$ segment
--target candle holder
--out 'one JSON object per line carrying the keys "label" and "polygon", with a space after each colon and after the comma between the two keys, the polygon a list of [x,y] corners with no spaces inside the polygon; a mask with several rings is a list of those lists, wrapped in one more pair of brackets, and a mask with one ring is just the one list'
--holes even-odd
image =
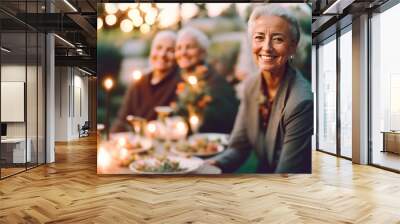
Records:
{"label": "candle holder", "polygon": [[176,116],[175,117],[167,118],[167,127],[169,140],[170,139],[174,141],[178,141],[182,139],[185,139],[188,133],[189,129],[189,128],[186,122],[182,117]]}
{"label": "candle holder", "polygon": [[165,123],[165,118],[169,116],[173,111],[172,107],[168,106],[158,106],[154,108],[154,109],[157,113],[158,120],[163,121],[161,122]]}
{"label": "candle holder", "polygon": [[195,109],[192,105],[188,105],[188,122],[190,126],[190,129],[193,134],[195,134],[197,133],[202,122],[202,117]]}
{"label": "candle holder", "polygon": [[112,78],[111,77],[107,77],[109,78],[104,79],[103,84],[103,86],[106,92],[106,126],[105,124],[106,132],[106,137],[108,141],[110,138],[110,117],[109,112],[110,108],[110,93],[114,85],[114,82]]}
{"label": "candle holder", "polygon": [[143,134],[143,128],[146,121],[144,118],[136,116],[130,115],[129,114],[126,118],[126,119],[131,126],[135,135],[138,136],[142,136]]}
{"label": "candle holder", "polygon": [[158,132],[158,138],[161,140],[167,140],[167,142],[169,137],[168,135],[167,124],[166,119],[173,111],[172,107],[168,106],[158,106],[154,108],[157,113],[158,127],[159,131]]}

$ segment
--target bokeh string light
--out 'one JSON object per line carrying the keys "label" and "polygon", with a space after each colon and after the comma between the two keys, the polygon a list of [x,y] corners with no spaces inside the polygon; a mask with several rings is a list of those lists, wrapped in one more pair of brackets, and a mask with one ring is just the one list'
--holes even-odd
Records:
{"label": "bokeh string light", "polygon": [[125,33],[129,33],[135,31],[139,31],[144,34],[148,33],[159,26],[160,14],[161,10],[157,4],[153,3],[105,3],[104,6],[104,13],[98,17],[97,21],[98,21],[97,30],[106,29],[113,29],[118,28]]}
{"label": "bokeh string light", "polygon": [[116,24],[117,20],[117,18],[114,14],[110,14],[106,16],[105,19],[106,23],[108,26],[112,26]]}
{"label": "bokeh string light", "polygon": [[125,19],[121,22],[120,26],[121,30],[126,33],[131,32],[133,29],[134,28],[133,23],[130,19]]}
{"label": "bokeh string light", "polygon": [[103,26],[103,19],[101,18],[97,18],[97,30],[101,29]]}
{"label": "bokeh string light", "polygon": [[[118,29],[122,32],[128,33],[133,32],[148,32],[159,29],[164,29],[176,25],[180,26],[182,22],[184,23],[199,15],[204,15],[200,12],[202,9],[202,3],[106,3],[101,5],[104,7],[99,9],[100,14],[98,17],[98,30],[114,30]],[[229,8],[232,3],[220,3],[216,4],[208,3],[204,3],[206,7],[208,16],[211,17],[219,16],[223,11]],[[247,6],[251,3],[241,3],[236,6],[240,14],[244,14]],[[120,24],[127,19],[131,20],[134,26],[131,31],[125,31],[130,29],[130,23],[124,22],[125,26]]]}

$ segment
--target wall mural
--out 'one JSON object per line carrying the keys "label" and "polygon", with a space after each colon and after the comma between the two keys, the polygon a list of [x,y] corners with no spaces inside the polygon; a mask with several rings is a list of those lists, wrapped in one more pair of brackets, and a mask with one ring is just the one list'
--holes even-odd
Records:
{"label": "wall mural", "polygon": [[313,96],[311,90],[311,5],[304,3],[297,4],[207,3],[98,3],[97,35],[98,69],[98,143],[97,170],[99,174],[212,174],[235,173],[311,173],[311,138],[313,131]]}

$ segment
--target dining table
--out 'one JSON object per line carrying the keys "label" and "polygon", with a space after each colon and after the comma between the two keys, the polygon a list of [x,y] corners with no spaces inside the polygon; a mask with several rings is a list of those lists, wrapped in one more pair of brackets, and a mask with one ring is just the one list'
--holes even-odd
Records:
{"label": "dining table", "polygon": [[[155,175],[152,173],[137,173],[129,167],[134,160],[127,164],[121,165],[121,162],[110,155],[119,150],[128,142],[141,142],[144,149],[134,154],[141,158],[153,158],[157,156],[185,157],[190,159],[190,156],[179,154],[175,151],[170,149],[175,147],[178,141],[155,138],[150,138],[136,135],[131,132],[122,132],[111,134],[109,140],[100,140],[98,148],[98,159],[97,174],[111,174],[140,175]],[[218,167],[205,162],[206,158],[199,158],[203,160],[202,165],[191,172],[186,173],[170,174],[168,175],[210,175],[221,174],[222,170]],[[222,136],[228,138],[223,134],[216,134]],[[210,135],[216,135],[214,132]],[[202,136],[207,136],[207,134],[203,134]],[[198,156],[194,159],[198,160]],[[105,155],[103,155],[105,151]]]}

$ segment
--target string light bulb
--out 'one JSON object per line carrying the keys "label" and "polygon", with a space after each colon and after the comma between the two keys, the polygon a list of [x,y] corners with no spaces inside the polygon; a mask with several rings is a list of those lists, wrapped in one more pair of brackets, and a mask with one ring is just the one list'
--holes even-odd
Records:
{"label": "string light bulb", "polygon": [[145,23],[140,26],[140,31],[144,34],[148,33],[150,30],[150,26],[147,24]]}
{"label": "string light bulb", "polygon": [[105,11],[109,14],[114,14],[118,12],[118,8],[116,7],[115,3],[106,3],[105,6]]}
{"label": "string light bulb", "polygon": [[139,70],[134,70],[136,71],[133,71],[132,75],[132,79],[135,81],[137,81],[141,79],[143,75],[142,74]]}
{"label": "string light bulb", "polygon": [[105,21],[107,25],[111,26],[115,25],[117,21],[117,17],[113,14],[109,14],[111,15],[107,15],[105,18]]}
{"label": "string light bulb", "polygon": [[195,85],[199,82],[198,81],[196,77],[196,76],[191,75],[191,76],[188,77],[188,80],[189,84],[194,85]]}
{"label": "string light bulb", "polygon": [[120,27],[123,32],[128,33],[132,31],[134,27],[133,22],[129,19],[125,19],[121,22]]}
{"label": "string light bulb", "polygon": [[103,26],[103,22],[102,18],[98,17],[97,20],[97,30],[101,29]]}

